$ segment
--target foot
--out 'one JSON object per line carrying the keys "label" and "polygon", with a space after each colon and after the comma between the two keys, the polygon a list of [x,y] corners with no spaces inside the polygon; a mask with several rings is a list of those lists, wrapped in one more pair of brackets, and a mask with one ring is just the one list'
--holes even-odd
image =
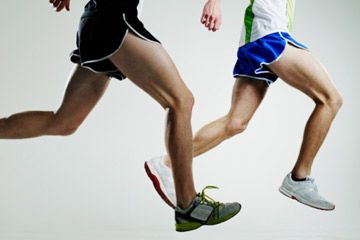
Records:
{"label": "foot", "polygon": [[239,213],[241,206],[238,202],[230,203],[225,203],[217,202],[212,199],[205,194],[205,189],[212,189],[217,188],[212,186],[207,186],[202,192],[198,194],[190,205],[187,209],[182,209],[178,207],[175,208],[176,231],[182,232],[194,230],[204,225],[214,225],[222,223],[230,219]]}
{"label": "foot", "polygon": [[164,156],[158,157],[145,162],[145,169],[148,176],[152,182],[157,192],[164,201],[171,207],[175,209],[176,203],[176,197],[174,183],[171,169],[164,164]]}
{"label": "foot", "polygon": [[291,176],[290,172],[285,178],[279,190],[281,193],[288,197],[296,200],[299,202],[311,207],[322,210],[335,210],[335,205],[327,200],[319,194],[318,189],[313,178],[308,177],[303,181],[294,181]]}

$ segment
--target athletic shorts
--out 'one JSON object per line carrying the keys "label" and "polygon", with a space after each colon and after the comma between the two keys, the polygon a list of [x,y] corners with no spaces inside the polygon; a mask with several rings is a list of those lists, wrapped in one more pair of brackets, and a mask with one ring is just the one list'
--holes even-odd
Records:
{"label": "athletic shorts", "polygon": [[137,7],[140,0],[90,0],[86,5],[83,13],[81,17],[76,40],[77,49],[72,52],[70,56],[71,61],[95,72],[108,74],[108,76],[122,80],[127,77],[113,65],[109,58],[120,49],[127,34],[131,32],[142,39],[153,42],[160,43],[150,32],[146,30],[143,24],[138,18],[138,14]]}
{"label": "athletic shorts", "polygon": [[307,49],[307,47],[294,39],[286,32],[277,32],[265,36],[259,39],[239,47],[237,54],[238,58],[233,71],[233,77],[247,77],[255,79],[264,80],[269,85],[277,80],[278,76],[271,71],[267,66],[279,60],[287,44],[288,43],[298,48],[303,49]]}

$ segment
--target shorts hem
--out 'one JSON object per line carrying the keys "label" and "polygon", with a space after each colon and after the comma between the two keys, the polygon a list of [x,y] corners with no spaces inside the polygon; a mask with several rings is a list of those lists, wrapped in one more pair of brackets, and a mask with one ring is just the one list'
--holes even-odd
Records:
{"label": "shorts hem", "polygon": [[270,79],[260,77],[254,76],[243,74],[233,74],[233,76],[234,78],[239,77],[244,77],[251,78],[257,80],[265,81],[269,87],[273,82],[274,84],[274,81],[272,80],[268,80]]}
{"label": "shorts hem", "polygon": [[81,55],[74,52],[73,51],[70,55],[71,58],[73,56],[77,58],[80,58],[79,64],[83,67],[88,69],[96,73],[102,73],[107,74],[112,77],[115,75],[112,73],[117,73],[115,77],[121,80],[125,79],[126,77],[119,69],[105,70],[97,70],[92,66],[91,65],[108,59],[112,57],[115,53],[119,51],[123,45],[125,39],[129,32],[133,33],[138,37],[146,41],[152,42],[155,43],[160,44],[162,43],[147,38],[141,34],[132,27],[130,23],[126,20],[126,16],[124,12],[123,15],[123,19],[128,28],[122,38],[118,48],[105,56],[97,59],[88,60],[83,62],[81,60]]}
{"label": "shorts hem", "polygon": [[124,35],[122,40],[121,41],[119,46],[116,50],[109,54],[104,57],[98,59],[90,60],[83,62],[82,65],[85,65],[98,62],[111,58],[116,52],[120,50],[129,31],[130,30],[126,30],[125,34]]}
{"label": "shorts hem", "polygon": [[141,34],[132,27],[131,24],[130,24],[127,22],[125,14],[123,14],[123,18],[125,23],[131,31],[132,32],[136,35],[144,40],[155,43],[160,44],[159,42],[155,41],[152,40],[147,38]]}
{"label": "shorts hem", "polygon": [[274,73],[271,71],[265,70],[261,70],[264,68],[264,64],[266,66],[268,66],[278,61],[282,57],[285,50],[288,44],[290,44],[298,48],[306,50],[307,48],[298,44],[294,41],[283,36],[282,32],[277,32],[281,38],[285,41],[285,43],[284,47],[278,57],[274,60],[270,62],[264,62],[260,63],[260,67],[256,69],[255,69],[254,73],[256,74],[269,73]]}
{"label": "shorts hem", "polygon": [[[283,55],[287,45],[293,45],[294,47],[306,50],[309,48],[293,39],[288,32],[275,32],[258,39],[258,40],[248,43],[238,48],[239,54],[244,54],[247,59],[239,58],[239,56],[234,68],[233,75],[235,77],[239,76],[252,78],[265,81],[269,86],[277,80],[278,76],[272,72],[268,66],[278,61]],[[267,46],[264,46],[262,42],[267,43],[265,42],[270,41],[274,41],[274,42]],[[262,58],[257,61],[256,57]],[[242,67],[237,66],[238,64],[242,64]],[[257,46],[257,44],[261,44],[261,46]],[[259,51],[263,51],[263,53],[259,53]],[[271,39],[271,38],[275,39],[275,41]],[[245,68],[250,67],[247,69],[243,69]],[[270,38],[267,38],[268,35]]]}

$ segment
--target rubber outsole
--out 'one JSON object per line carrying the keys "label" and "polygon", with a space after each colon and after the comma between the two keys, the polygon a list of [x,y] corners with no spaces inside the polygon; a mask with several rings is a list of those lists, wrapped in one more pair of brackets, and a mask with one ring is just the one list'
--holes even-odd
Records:
{"label": "rubber outsole", "polygon": [[301,200],[298,199],[294,196],[286,192],[280,188],[279,187],[279,192],[285,196],[300,203],[312,208],[319,210],[326,211],[332,211],[336,208],[335,207],[331,209],[327,209],[316,207],[301,201]]}
{"label": "rubber outsole", "polygon": [[144,164],[144,166],[145,170],[148,176],[152,182],[155,189],[164,202],[172,208],[175,209],[175,208],[174,204],[170,201],[164,192],[162,191],[160,183],[157,177],[151,172],[150,168],[147,163],[146,161]]}
{"label": "rubber outsole", "polygon": [[200,223],[183,223],[181,224],[175,224],[175,230],[178,232],[186,232],[195,230],[201,227],[202,226],[204,225]]}

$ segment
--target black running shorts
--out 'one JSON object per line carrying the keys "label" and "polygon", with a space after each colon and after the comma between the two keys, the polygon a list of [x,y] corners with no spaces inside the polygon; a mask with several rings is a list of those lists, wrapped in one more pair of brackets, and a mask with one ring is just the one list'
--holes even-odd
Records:
{"label": "black running shorts", "polygon": [[79,28],[77,34],[77,49],[71,53],[71,61],[95,72],[106,73],[109,77],[114,77],[121,80],[127,77],[112,64],[109,59],[121,46],[128,32],[130,32],[143,39],[149,41],[160,43],[151,33],[146,30],[143,24],[138,18],[138,12],[137,8],[139,4],[139,0],[90,0],[86,5],[80,20]]}

